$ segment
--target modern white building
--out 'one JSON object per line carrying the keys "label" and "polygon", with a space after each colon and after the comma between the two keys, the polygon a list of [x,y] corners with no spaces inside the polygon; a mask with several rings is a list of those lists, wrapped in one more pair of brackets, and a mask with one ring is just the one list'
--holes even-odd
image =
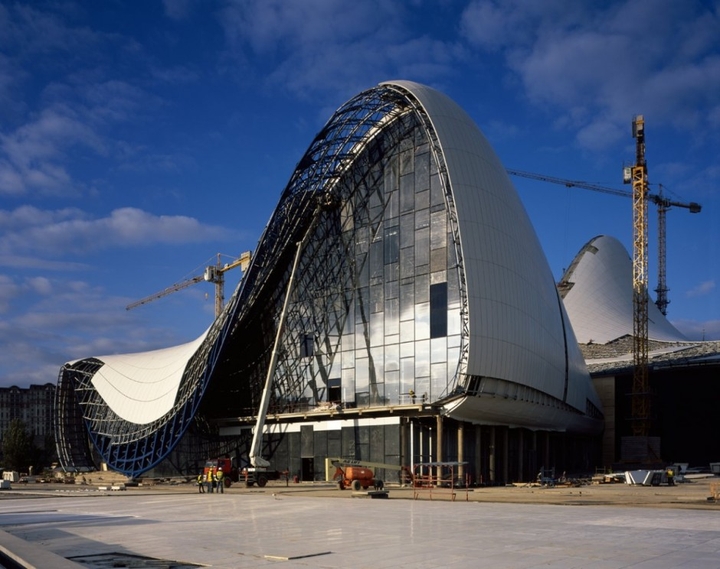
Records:
{"label": "modern white building", "polygon": [[[567,312],[578,340],[582,344],[594,343],[605,344],[633,333],[633,316],[632,259],[623,245],[614,237],[602,235],[590,240],[580,251],[566,271],[559,285]],[[686,337],[670,323],[653,302],[648,302],[648,339],[667,342],[687,341]]]}
{"label": "modern white building", "polygon": [[[187,345],[149,353],[90,357],[63,365],[58,386],[58,452],[66,468],[89,468],[101,458],[113,469],[135,476],[168,461],[179,470],[193,470],[209,453],[226,453],[244,461],[273,351],[277,354],[264,454],[277,469],[288,469],[306,481],[324,476],[323,458],[337,456],[401,465],[435,461],[465,461],[464,473],[480,484],[535,478],[538,467],[554,465],[564,470],[590,468],[604,416],[562,301],[533,228],[501,162],[473,120],[446,95],[416,82],[390,81],[358,94],[335,112],[300,159],[254,252],[252,263],[224,311],[202,337]],[[278,326],[283,314],[287,322],[278,336]]]}

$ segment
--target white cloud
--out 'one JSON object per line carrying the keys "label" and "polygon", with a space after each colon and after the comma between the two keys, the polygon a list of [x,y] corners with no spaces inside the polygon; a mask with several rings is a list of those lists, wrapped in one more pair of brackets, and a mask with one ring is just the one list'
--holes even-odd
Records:
{"label": "white cloud", "polygon": [[696,341],[703,340],[709,341],[714,340],[720,340],[720,320],[711,320],[703,321],[683,319],[673,320],[672,324],[685,335],[688,339]]}
{"label": "white cloud", "polygon": [[720,14],[700,1],[664,0],[649,2],[634,0],[594,5],[564,0],[539,3],[530,3],[519,1],[478,0],[471,3],[462,16],[461,31],[471,44],[488,51],[500,51],[510,69],[519,75],[528,97],[539,106],[547,105],[564,111],[568,125],[577,130],[579,143],[584,147],[596,149],[615,142],[619,131],[625,132],[627,120],[641,109],[658,124],[667,124],[686,129],[711,121],[719,113],[717,94],[720,90],[720,57],[716,54],[720,46]]}
{"label": "white cloud", "polygon": [[[242,68],[246,77],[257,71],[253,66],[256,57],[269,72],[263,72],[259,79],[266,88],[286,90],[303,97],[326,95],[334,101],[341,95],[347,95],[369,87],[380,80],[399,77],[429,82],[452,74],[452,63],[458,56],[456,43],[434,39],[429,35],[413,35],[405,23],[413,16],[407,5],[379,0],[350,3],[340,0],[311,0],[299,2],[245,0],[227,3],[220,16],[231,55]],[[426,20],[434,17],[427,5]]]}
{"label": "white cloud", "polygon": [[19,295],[21,291],[21,287],[9,276],[0,274],[0,313],[4,313],[8,310],[11,300]]}
{"label": "white cloud", "polygon": [[[163,243],[167,244],[194,243],[232,238],[232,231],[218,226],[206,225],[194,218],[186,216],[155,215],[136,208],[125,207],[114,210],[107,217],[95,219],[78,210],[68,209],[53,211],[44,211],[27,206],[12,211],[0,211],[0,220],[6,219],[11,230],[0,236],[0,255],[14,255],[24,251],[46,254],[63,254],[89,252],[112,247],[122,247]],[[34,211],[38,218],[23,226],[17,222],[22,219],[28,219]]]}
{"label": "white cloud", "polygon": [[716,284],[714,280],[709,280],[701,283],[686,292],[686,296],[690,298],[705,296],[715,290]]}
{"label": "white cloud", "polygon": [[168,17],[175,20],[179,20],[187,18],[189,15],[193,6],[193,0],[162,0],[165,13]]}

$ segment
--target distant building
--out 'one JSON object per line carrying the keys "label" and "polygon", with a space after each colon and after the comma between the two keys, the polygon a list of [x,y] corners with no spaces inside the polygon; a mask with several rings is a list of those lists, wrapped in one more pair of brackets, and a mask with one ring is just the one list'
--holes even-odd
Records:
{"label": "distant building", "polygon": [[[617,239],[604,235],[593,238],[582,248],[569,267],[559,285],[566,309],[601,401],[606,420],[603,436],[602,465],[623,467],[622,439],[632,435],[631,398],[634,369],[632,261],[628,252]],[[720,342],[690,341],[670,323],[653,302],[648,302],[648,356],[650,424],[649,435],[658,441],[652,451],[657,462],[689,464],[694,467],[707,469],[710,463],[720,462],[720,424],[717,420],[717,409],[720,398]]]}
{"label": "distant building", "polygon": [[15,386],[0,388],[0,452],[2,452],[2,441],[6,430],[14,419],[20,419],[25,425],[28,432],[34,436],[36,446],[44,447],[46,435],[53,433],[54,404],[55,400],[56,386],[50,383],[42,385],[34,384],[25,389]]}

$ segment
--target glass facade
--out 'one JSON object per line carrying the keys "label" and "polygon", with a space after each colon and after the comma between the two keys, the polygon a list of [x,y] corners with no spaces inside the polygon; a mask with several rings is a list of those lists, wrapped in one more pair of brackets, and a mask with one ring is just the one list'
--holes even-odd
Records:
{"label": "glass facade", "polygon": [[444,159],[429,117],[410,92],[396,85],[382,85],[359,94],[341,107],[321,130],[299,162],[254,253],[252,263],[230,301],[184,369],[173,408],[148,424],[136,424],[117,415],[94,388],[93,378],[105,363],[93,357],[64,365],[58,383],[56,433],[61,460],[66,467],[85,467],[93,462],[87,440],[112,468],[133,475],[147,471],[169,454],[188,429],[201,437],[212,437],[223,420],[244,421],[256,414],[272,360],[278,361],[272,377],[271,415],[304,412],[330,407],[380,407],[440,400],[455,390],[467,359],[467,304],[457,222]]}
{"label": "glass facade", "polygon": [[[404,108],[390,88],[372,103],[386,106],[380,114],[370,105],[363,107],[361,119],[356,114],[363,95],[342,107],[312,145],[301,165],[315,163],[322,146],[345,147],[341,168],[323,182],[322,192],[293,189],[293,180],[284,197],[305,220],[285,220],[283,225],[296,228],[272,253],[275,285],[258,294],[251,307],[241,305],[249,287],[259,288],[252,280],[237,292],[238,319],[223,360],[219,364],[212,395],[202,409],[213,416],[251,416],[259,399],[282,311],[288,296],[285,327],[277,347],[279,361],[272,380],[271,414],[307,411],[333,403],[347,407],[390,406],[442,399],[455,389],[464,347],[460,250],[453,223],[452,200],[446,191],[445,168],[431,128],[420,111]],[[330,137],[348,131],[349,122],[359,134],[351,143]],[[268,231],[282,233],[273,227],[284,210],[282,199]],[[252,392],[237,396],[238,386],[252,386]],[[255,262],[267,255],[261,242]],[[257,331],[264,328],[268,333],[258,338]],[[254,360],[255,366],[237,364]],[[297,253],[297,269],[291,269]]]}

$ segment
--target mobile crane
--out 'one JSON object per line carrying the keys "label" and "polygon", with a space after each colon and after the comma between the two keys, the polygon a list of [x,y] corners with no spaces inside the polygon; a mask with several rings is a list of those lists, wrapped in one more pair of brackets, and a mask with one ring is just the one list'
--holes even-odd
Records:
{"label": "mobile crane", "polygon": [[280,344],[287,316],[288,308],[293,291],[293,286],[301,254],[311,235],[319,218],[319,214],[323,206],[317,205],[313,218],[302,239],[297,244],[291,272],[288,281],[284,300],[277,328],[270,361],[267,372],[264,388],[262,393],[249,454],[250,466],[242,470],[241,475],[245,476],[246,486],[251,486],[256,483],[260,487],[264,487],[268,480],[275,480],[284,475],[287,479],[288,473],[270,469],[270,463],[261,455],[264,427],[272,391],[272,381],[278,362]]}

